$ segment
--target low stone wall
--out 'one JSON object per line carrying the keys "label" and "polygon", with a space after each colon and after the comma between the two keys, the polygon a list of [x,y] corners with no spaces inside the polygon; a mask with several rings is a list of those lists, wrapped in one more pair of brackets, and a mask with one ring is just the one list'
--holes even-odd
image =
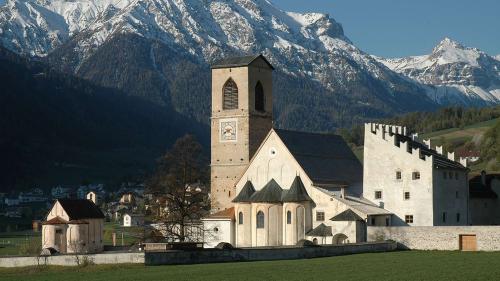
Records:
{"label": "low stone wall", "polygon": [[163,265],[186,264],[227,262],[250,261],[280,260],[301,259],[325,257],[361,253],[395,251],[397,246],[395,242],[385,242],[379,242],[339,245],[335,245],[311,247],[283,247],[261,248],[249,248],[225,250],[211,249],[184,251],[150,252],[146,252],[145,257],[145,265]]}
{"label": "low stone wall", "polygon": [[367,231],[368,241],[391,240],[398,242],[398,247],[402,248],[422,250],[459,250],[459,239],[460,235],[476,235],[477,246],[477,250],[482,251],[500,251],[500,226],[439,226],[431,227],[423,226],[393,227],[373,227],[369,226]]}
{"label": "low stone wall", "polygon": [[[41,258],[29,257],[8,257],[0,258],[0,267],[20,267],[42,265],[50,265],[73,266],[77,266],[76,257],[73,255],[57,255],[59,256],[39,257]],[[106,253],[85,255],[96,264],[110,264],[139,263],[144,264],[144,253]],[[81,260],[84,256],[79,256]]]}

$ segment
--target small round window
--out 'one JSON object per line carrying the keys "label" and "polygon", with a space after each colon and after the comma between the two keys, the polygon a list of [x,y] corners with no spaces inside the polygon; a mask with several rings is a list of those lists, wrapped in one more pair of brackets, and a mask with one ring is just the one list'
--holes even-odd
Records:
{"label": "small round window", "polygon": [[218,232],[219,231],[218,227],[215,227],[214,230],[214,232]]}
{"label": "small round window", "polygon": [[269,153],[271,157],[275,157],[277,153],[277,152],[276,148],[272,147],[271,149],[270,147]]}

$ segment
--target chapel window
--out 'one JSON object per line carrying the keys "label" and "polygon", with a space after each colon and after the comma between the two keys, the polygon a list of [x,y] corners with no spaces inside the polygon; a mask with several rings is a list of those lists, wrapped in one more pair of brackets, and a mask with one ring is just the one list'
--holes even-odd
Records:
{"label": "chapel window", "polygon": [[235,82],[230,78],[225,84],[223,88],[223,109],[226,110],[237,109],[238,107],[238,88]]}
{"label": "chapel window", "polygon": [[239,212],[238,217],[238,222],[241,226],[243,223],[243,213],[241,212]]}
{"label": "chapel window", "polygon": [[263,112],[264,110],[265,112],[265,97],[263,87],[260,81],[258,81],[256,86],[255,89],[255,110]]}
{"label": "chapel window", "polygon": [[287,224],[291,224],[292,216],[291,211],[287,211],[286,219],[287,223]]}
{"label": "chapel window", "polygon": [[264,213],[261,211],[260,210],[257,214],[256,218],[257,224],[256,228],[260,229],[264,228]]}

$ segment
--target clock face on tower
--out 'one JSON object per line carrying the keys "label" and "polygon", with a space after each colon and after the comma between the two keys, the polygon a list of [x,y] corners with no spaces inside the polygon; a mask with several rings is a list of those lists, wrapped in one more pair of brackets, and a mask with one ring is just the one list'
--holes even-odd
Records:
{"label": "clock face on tower", "polygon": [[223,142],[233,141],[233,142],[237,141],[237,120],[235,119],[223,119],[221,120],[220,121],[220,141]]}

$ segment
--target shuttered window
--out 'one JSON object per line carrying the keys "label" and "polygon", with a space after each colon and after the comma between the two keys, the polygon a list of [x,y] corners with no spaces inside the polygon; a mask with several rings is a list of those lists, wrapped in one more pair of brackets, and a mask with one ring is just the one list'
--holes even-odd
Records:
{"label": "shuttered window", "polygon": [[223,109],[226,110],[237,109],[238,107],[238,89],[236,83],[231,79],[229,79],[225,84],[223,90]]}

